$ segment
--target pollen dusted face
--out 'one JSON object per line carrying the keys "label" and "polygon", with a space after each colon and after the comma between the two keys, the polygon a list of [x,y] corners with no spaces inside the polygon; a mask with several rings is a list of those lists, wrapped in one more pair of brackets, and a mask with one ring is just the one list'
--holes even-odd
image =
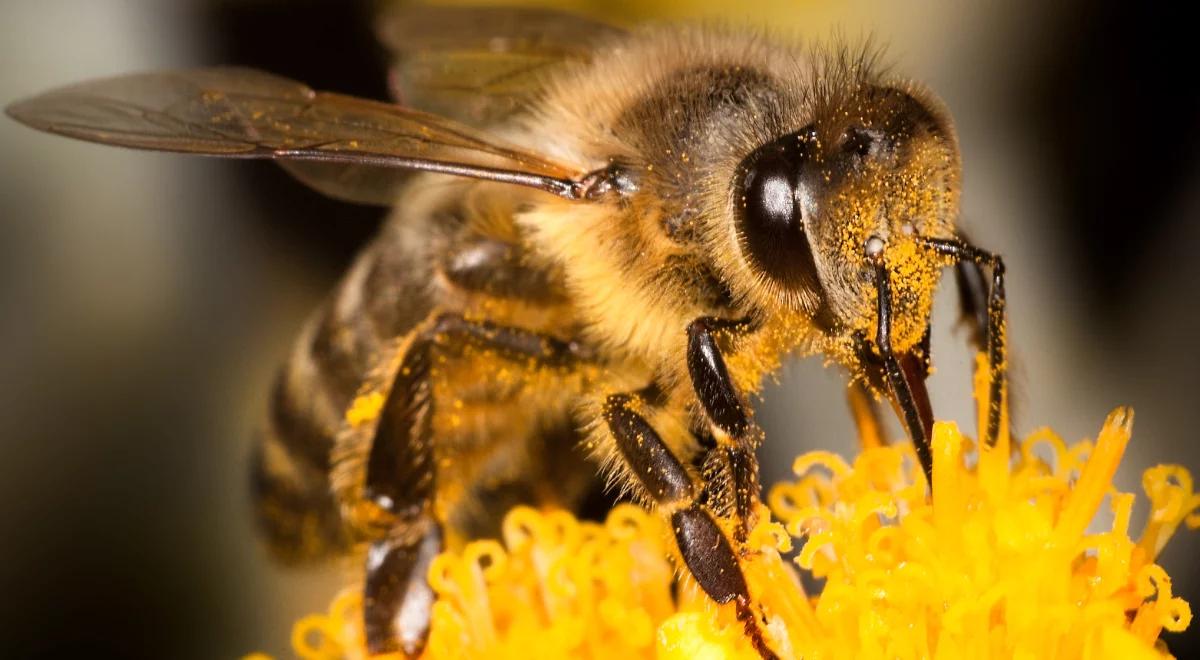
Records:
{"label": "pollen dusted face", "polygon": [[742,254],[772,292],[786,302],[800,307],[830,331],[839,334],[858,331],[873,335],[876,322],[876,291],[874,267],[866,252],[868,243],[880,249],[890,279],[894,313],[893,336],[897,350],[907,349],[922,338],[943,260],[917,244],[913,237],[946,238],[953,236],[952,222],[958,207],[959,163],[956,143],[946,121],[924,101],[901,89],[864,85],[853,92],[818,105],[811,123],[758,148],[742,162],[735,180],[736,221]]}

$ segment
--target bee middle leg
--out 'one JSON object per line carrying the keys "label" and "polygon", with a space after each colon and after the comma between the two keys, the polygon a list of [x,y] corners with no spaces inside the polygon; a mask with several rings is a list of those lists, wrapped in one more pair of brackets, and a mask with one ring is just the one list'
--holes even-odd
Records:
{"label": "bee middle leg", "polygon": [[415,332],[405,350],[379,418],[367,460],[363,497],[390,515],[390,527],[382,538],[373,542],[368,549],[364,590],[364,625],[368,650],[372,653],[402,650],[410,656],[419,653],[426,639],[434,596],[426,578],[430,563],[443,547],[443,528],[432,509],[436,486],[436,466],[431,428],[430,374],[441,350],[451,346],[473,345],[495,351],[498,356],[550,366],[567,366],[584,357],[577,345],[546,335],[483,321],[471,321],[457,314],[442,314],[431,319]]}
{"label": "bee middle leg", "polygon": [[689,373],[696,396],[707,417],[724,434],[719,434],[705,461],[710,466],[715,463],[733,491],[723,499],[731,501],[739,540],[744,540],[753,521],[754,504],[759,497],[760,489],[755,451],[762,438],[762,432],[750,419],[745,405],[730,376],[716,336],[719,331],[744,332],[750,327],[748,322],[702,317],[688,325],[688,349],[687,360]]}
{"label": "bee middle leg", "polygon": [[749,590],[734,547],[716,520],[699,500],[704,490],[642,413],[648,405],[637,392],[609,395],[604,405],[603,415],[621,458],[659,512],[668,518],[680,555],[690,574],[712,601],[722,604],[734,602],[748,636],[763,658],[777,657],[768,645],[750,602]]}
{"label": "bee middle leg", "polygon": [[[762,432],[751,422],[747,409],[732,382],[714,334],[720,330],[744,331],[750,324],[705,317],[693,321],[688,328],[687,363],[696,394],[708,418],[722,431],[712,438],[703,457],[703,469],[711,482],[722,486],[710,489],[698,486],[684,466],[637,409],[639,401],[635,395],[621,394],[610,396],[605,407],[605,417],[623,459],[660,510],[669,515],[679,552],[688,570],[708,596],[718,603],[734,602],[749,639],[763,658],[776,658],[765,638],[761,624],[750,602],[750,594],[734,548],[745,544],[759,494],[758,467],[754,451]],[[730,542],[710,510],[732,518],[734,543]],[[700,499],[709,499],[708,507],[701,503]]]}

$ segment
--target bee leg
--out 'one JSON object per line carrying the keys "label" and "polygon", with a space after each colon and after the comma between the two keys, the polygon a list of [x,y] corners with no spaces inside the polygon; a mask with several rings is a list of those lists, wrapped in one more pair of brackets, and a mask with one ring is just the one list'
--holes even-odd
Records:
{"label": "bee leg", "polygon": [[395,521],[386,537],[373,543],[368,550],[364,588],[363,615],[367,649],[372,654],[403,650],[409,657],[420,653],[427,635],[434,595],[426,580],[428,564],[441,549],[441,531],[432,514],[431,503],[434,493],[435,464],[429,426],[429,373],[433,359],[433,338],[427,331],[417,335],[407,348],[381,413],[368,457],[364,497],[393,516]]}
{"label": "bee leg", "polygon": [[688,339],[687,362],[694,389],[701,405],[710,419],[733,439],[740,441],[748,438],[751,425],[746,410],[735,388],[716,340],[715,333],[720,330],[735,330],[747,326],[747,322],[729,321],[702,316],[690,323],[687,329]]}
{"label": "bee leg", "polygon": [[989,379],[988,414],[985,436],[985,442],[989,445],[994,445],[1000,434],[1001,413],[1004,402],[1007,376],[1006,335],[1006,301],[1004,283],[1005,266],[999,256],[975,250],[978,255],[990,262],[992,273],[992,282],[988,298],[987,317],[986,346],[990,370]]}
{"label": "bee leg", "polygon": [[566,365],[588,357],[577,344],[517,328],[497,325],[486,321],[469,321],[457,314],[442,314],[418,333],[406,351],[383,409],[372,444],[367,466],[364,495],[381,508],[397,516],[411,515],[432,497],[435,468],[429,436],[429,372],[434,358],[432,353],[438,346],[457,341],[493,349],[510,359],[531,359],[545,365]]}
{"label": "bee leg", "polygon": [[366,581],[364,589],[364,620],[368,650],[374,653],[396,651],[398,646],[410,656],[419,653],[427,635],[433,594],[425,578],[430,560],[441,550],[442,532],[430,508],[435,491],[436,467],[430,431],[430,372],[437,348],[463,342],[496,350],[506,357],[552,365],[566,365],[587,357],[577,344],[517,328],[480,321],[470,321],[457,314],[441,314],[416,332],[402,359],[378,421],[367,462],[363,496],[396,519],[388,536],[372,545],[368,554]]}
{"label": "bee leg", "polygon": [[[1006,299],[1004,282],[1005,266],[1000,256],[976,247],[960,239],[949,240],[924,238],[923,242],[941,254],[954,258],[958,265],[971,264],[982,280],[981,267],[986,266],[991,269],[991,284],[987,298],[985,331],[982,338],[989,364],[989,385],[987,419],[983,441],[990,445],[995,443],[1000,433],[1001,414],[1004,403],[1007,377],[1006,336]],[[978,310],[980,303],[972,293],[974,309],[965,311],[974,311],[976,318],[980,317]],[[972,266],[967,266],[955,272],[971,272]],[[966,275],[968,286],[973,275]]]}
{"label": "bee leg", "polygon": [[730,478],[739,540],[744,539],[753,522],[754,504],[759,496],[758,468],[755,453],[762,436],[761,430],[751,422],[729,373],[715,336],[716,331],[744,331],[750,326],[748,321],[731,321],[702,316],[689,324],[687,363],[694,390],[707,417],[728,436],[718,440],[718,449],[723,453],[716,459],[726,465],[725,472]]}
{"label": "bee leg", "polygon": [[426,578],[432,561],[442,549],[442,533],[440,525],[431,517],[424,516],[408,524],[395,526],[393,534],[370,544],[367,553],[363,605],[364,627],[368,650],[372,654],[402,651],[410,658],[420,653],[427,638],[435,595]]}
{"label": "bee leg", "polygon": [[712,445],[704,454],[702,464],[705,485],[704,498],[710,509],[719,516],[733,521],[733,536],[736,545],[744,551],[755,514],[755,507],[760,495],[757,461],[753,452],[731,443],[712,440]]}
{"label": "bee leg", "polygon": [[[911,351],[898,356],[897,360],[911,394],[912,400],[925,433],[925,441],[928,446],[932,438],[933,415],[931,402],[925,384],[932,369],[930,346],[932,325],[928,325],[916,351]],[[905,411],[901,410],[901,418],[909,414]]]}
{"label": "bee leg", "polygon": [[776,658],[767,644],[751,605],[749,591],[734,549],[716,521],[696,500],[700,490],[689,472],[638,410],[644,403],[634,394],[613,394],[605,401],[603,415],[625,464],[661,513],[668,516],[681,557],[689,572],[706,594],[717,603],[735,602],[738,616],[753,644],[764,658]]}

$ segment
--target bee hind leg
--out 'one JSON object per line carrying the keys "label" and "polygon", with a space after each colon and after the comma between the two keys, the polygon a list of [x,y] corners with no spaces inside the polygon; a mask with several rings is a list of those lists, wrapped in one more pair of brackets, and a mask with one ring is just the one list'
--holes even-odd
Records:
{"label": "bee hind leg", "polygon": [[363,598],[363,621],[368,650],[373,654],[402,650],[409,657],[419,654],[427,638],[435,594],[427,582],[428,567],[441,550],[443,541],[441,527],[432,517],[423,517],[406,525],[398,526],[385,538],[374,542],[368,547]]}
{"label": "bee hind leg", "polygon": [[420,652],[427,638],[433,595],[426,579],[428,564],[441,549],[441,531],[431,512],[436,468],[430,431],[430,391],[429,374],[433,360],[434,341],[430,332],[421,330],[408,345],[387,397],[370,446],[363,495],[389,515],[391,524],[384,537],[373,542],[368,549],[363,590],[363,619],[367,648],[373,654],[403,650],[410,657]]}
{"label": "bee hind leg", "polygon": [[539,364],[567,367],[586,357],[576,344],[522,329],[498,325],[484,321],[469,321],[460,315],[448,313],[432,317],[413,336],[398,367],[370,444],[363,495],[391,517],[390,530],[369,547],[364,588],[364,625],[368,650],[373,654],[401,650],[410,656],[420,653],[427,638],[434,595],[426,580],[429,564],[442,549],[443,531],[433,512],[432,501],[436,492],[436,463],[430,424],[431,418],[430,375],[440,349],[453,345],[469,344],[493,349],[499,354],[516,360],[533,360]]}

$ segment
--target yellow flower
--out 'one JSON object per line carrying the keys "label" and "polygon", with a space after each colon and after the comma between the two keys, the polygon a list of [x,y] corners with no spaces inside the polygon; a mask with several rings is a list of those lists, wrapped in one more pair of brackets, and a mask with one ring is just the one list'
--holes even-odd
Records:
{"label": "yellow flower", "polygon": [[[1068,445],[1047,428],[1035,431],[1013,452],[1006,438],[994,447],[980,449],[951,422],[934,426],[934,494],[931,500],[910,444],[867,447],[850,463],[830,452],[810,452],[795,460],[796,480],[771,487],[742,564],[774,649],[783,657],[808,658],[1097,658],[1152,658],[1166,655],[1159,633],[1186,629],[1192,617],[1188,604],[1171,593],[1171,580],[1154,559],[1180,523],[1200,528],[1200,498],[1186,469],[1175,465],[1147,469],[1142,482],[1152,511],[1137,541],[1128,532],[1134,494],[1116,492],[1111,481],[1130,438],[1133,412],[1122,408],[1111,413],[1094,441]],[[715,606],[689,579],[676,580],[669,534],[658,517],[626,504],[615,509],[603,524],[579,521],[567,512],[516,508],[505,518],[501,540],[477,541],[435,559],[429,579],[438,594],[426,657],[717,658],[756,658],[730,606]],[[299,620],[292,637],[301,658],[363,657],[359,594],[351,589],[337,598],[328,613]],[[1094,532],[1089,528],[1102,506],[1113,512],[1110,529]],[[818,594],[805,594],[798,572],[825,582]]]}

